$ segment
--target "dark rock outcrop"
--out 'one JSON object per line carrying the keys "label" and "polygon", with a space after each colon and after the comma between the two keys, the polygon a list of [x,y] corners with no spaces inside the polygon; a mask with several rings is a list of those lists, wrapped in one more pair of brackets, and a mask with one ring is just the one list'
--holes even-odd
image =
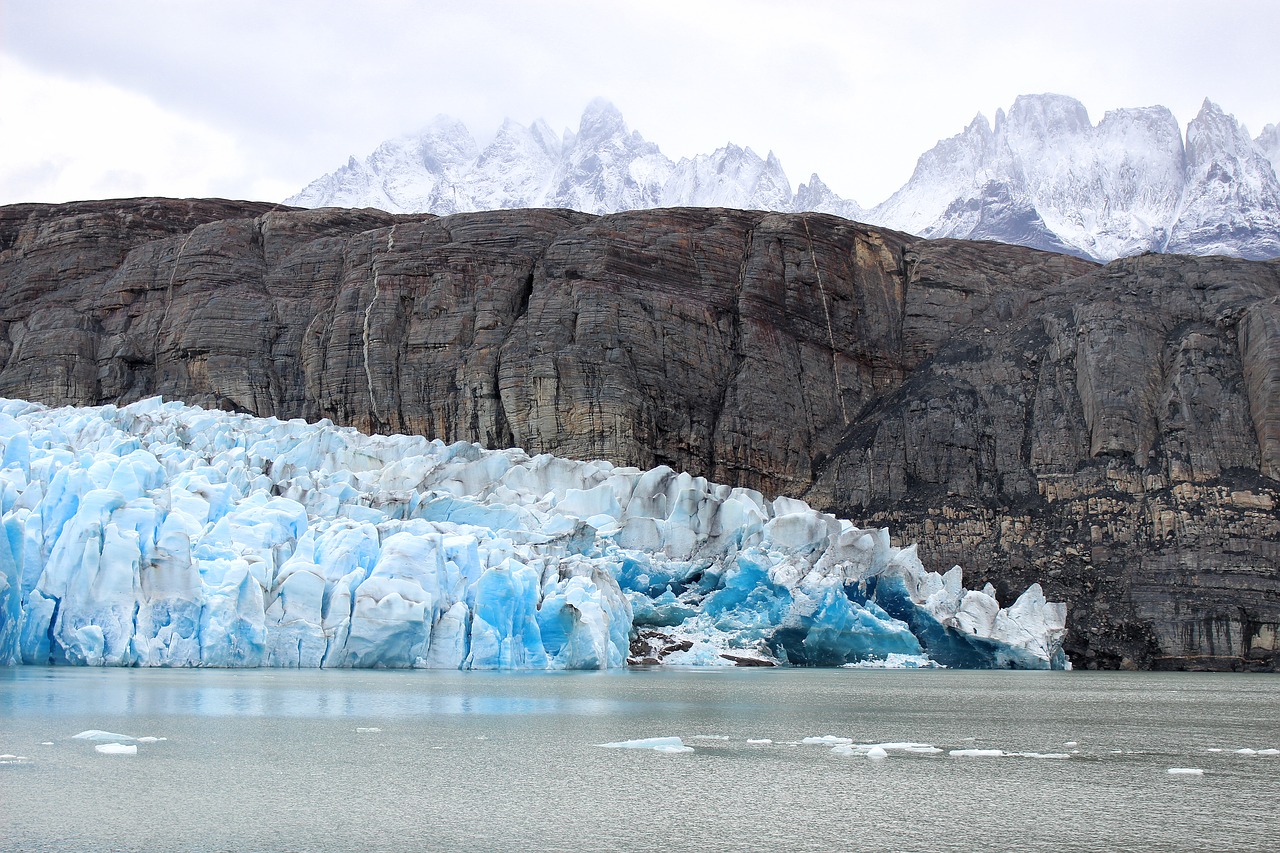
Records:
{"label": "dark rock outcrop", "polygon": [[1275,669],[1280,604],[1280,263],[1147,255],[1099,267],[1076,258],[997,244],[920,239],[823,215],[696,209],[641,211],[598,217],[556,209],[400,217],[371,210],[297,210],[243,202],[140,200],[0,207],[0,394],[53,404],[127,402],[154,394],[255,414],[332,420],[371,431],[398,431],[650,466],[664,463],[721,481],[796,496],[919,544],[931,567],[962,563],[971,582],[992,581],[1006,602],[1035,580],[1070,607],[1070,651],[1077,665]]}

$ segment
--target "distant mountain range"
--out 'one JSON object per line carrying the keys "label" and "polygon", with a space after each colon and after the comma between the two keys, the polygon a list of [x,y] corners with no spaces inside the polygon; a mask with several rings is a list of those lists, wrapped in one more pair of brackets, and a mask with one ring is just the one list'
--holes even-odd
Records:
{"label": "distant mountain range", "polygon": [[794,191],[777,156],[730,144],[710,153],[674,162],[627,125],[617,107],[599,98],[587,106],[577,131],[557,135],[541,119],[529,127],[507,120],[487,147],[480,149],[468,129],[455,119],[439,116],[420,134],[386,141],[362,161],[355,160],[314,181],[286,203],[306,207],[371,207],[394,213],[431,212],[441,215],[467,211],[537,207],[566,208],[597,214],[659,207],[698,206],[827,213],[925,236],[993,240],[1072,254],[1104,261],[1148,251],[1230,255],[1253,259],[1280,257],[1280,128],[1272,124],[1257,137],[1207,99],[1184,133],[1169,109],[1160,106],[1109,111],[1095,126],[1081,103],[1064,95],[1044,94],[1019,96],[1007,114],[999,109],[993,124],[980,114],[961,132],[922,154],[909,181],[888,199],[869,210],[832,192],[816,174]]}

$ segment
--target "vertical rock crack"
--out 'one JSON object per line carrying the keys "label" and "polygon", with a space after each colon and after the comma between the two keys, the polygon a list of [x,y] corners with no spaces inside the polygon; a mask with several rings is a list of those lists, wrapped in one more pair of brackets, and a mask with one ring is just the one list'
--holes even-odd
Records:
{"label": "vertical rock crack", "polygon": [[846,426],[850,423],[840,379],[836,346],[834,340],[833,327],[828,302],[822,280],[821,272],[816,259],[816,254],[808,222],[808,216],[802,217],[809,248],[811,260],[814,267],[822,303],[832,360],[832,365],[836,396],[840,406],[843,422]]}

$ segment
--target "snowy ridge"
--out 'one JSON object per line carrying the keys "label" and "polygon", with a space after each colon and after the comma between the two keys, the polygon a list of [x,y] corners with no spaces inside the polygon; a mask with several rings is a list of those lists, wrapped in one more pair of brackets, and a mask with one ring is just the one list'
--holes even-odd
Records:
{"label": "snowy ridge", "polygon": [[649,471],[400,436],[366,436],[344,428],[207,411],[153,398],[123,408],[53,409],[19,401],[0,401],[0,663],[166,666],[419,667],[482,669],[600,668],[622,666],[639,645],[645,663],[722,664],[741,661],[832,665],[919,655],[949,666],[1063,667],[1064,604],[1047,603],[1037,584],[1004,609],[991,591],[964,590],[959,567],[941,575],[923,570],[913,548],[892,547],[886,530],[862,530],[797,501],[714,484],[662,467]]}
{"label": "snowy ridge", "polygon": [[1280,188],[1275,175],[1276,132],[1273,125],[1255,140],[1231,117],[1207,99],[1183,136],[1173,115],[1164,107],[1113,110],[1093,126],[1083,105],[1069,97],[1048,94],[1018,97],[1007,116],[998,110],[993,128],[981,114],[961,134],[943,141],[921,157],[909,182],[867,215],[870,222],[931,237],[992,239],[1104,260],[1151,251],[1231,255],[1256,259],[1280,256]]}
{"label": "snowy ridge", "polygon": [[374,207],[395,213],[450,213],[479,210],[533,207],[569,208],[599,214],[654,207],[715,206],[788,212],[824,212],[930,237],[989,239],[1106,260],[1151,251],[1233,255],[1256,259],[1280,256],[1280,130],[1269,124],[1256,139],[1209,100],[1183,133],[1170,110],[1159,106],[1109,111],[1095,127],[1081,102],[1058,94],[1020,95],[1007,114],[997,110],[994,126],[979,114],[964,131],[922,154],[908,183],[870,211],[834,193],[815,174],[793,192],[780,161],[771,151],[766,158],[734,144],[675,164],[625,123],[616,107],[598,98],[586,108],[577,133],[566,131],[558,139],[541,120],[527,128],[508,120],[482,152],[462,124],[441,115],[421,134],[387,142],[362,162],[351,157],[347,165],[311,183],[286,203],[307,207]]}
{"label": "snowy ridge", "polygon": [[[771,152],[763,159],[753,151],[730,143],[710,154],[673,162],[655,145],[629,129],[617,108],[600,98],[588,104],[576,133],[565,131],[559,139],[540,119],[528,128],[509,120],[504,122],[493,142],[480,152],[466,127],[446,116],[438,116],[423,133],[388,141],[362,162],[352,157],[347,165],[314,181],[285,203],[306,207],[373,207],[395,213],[451,213],[483,210],[539,207],[566,208],[597,214],[671,206],[712,206],[783,211],[795,210],[791,185],[777,157]],[[857,203],[840,198],[824,188],[826,205],[802,208],[845,215],[863,213]]]}

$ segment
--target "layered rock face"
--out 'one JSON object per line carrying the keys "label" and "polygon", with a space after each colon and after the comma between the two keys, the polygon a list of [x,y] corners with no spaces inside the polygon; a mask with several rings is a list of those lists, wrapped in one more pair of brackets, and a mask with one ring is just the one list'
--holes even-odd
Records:
{"label": "layered rock face", "polygon": [[1099,266],[1071,257],[1004,245],[915,238],[824,215],[683,208],[597,217],[559,209],[397,216],[370,210],[295,210],[240,202],[134,200],[0,209],[0,394],[54,404],[125,403],[155,394],[227,410],[335,421],[368,431],[401,432],[650,467],[665,464],[719,481],[800,497],[866,524],[886,523],[934,569],[960,562],[975,583],[992,582],[1007,602],[1035,579],[1070,607],[1068,650],[1077,665],[1275,669],[1280,603],[1280,263],[1148,255]]}

